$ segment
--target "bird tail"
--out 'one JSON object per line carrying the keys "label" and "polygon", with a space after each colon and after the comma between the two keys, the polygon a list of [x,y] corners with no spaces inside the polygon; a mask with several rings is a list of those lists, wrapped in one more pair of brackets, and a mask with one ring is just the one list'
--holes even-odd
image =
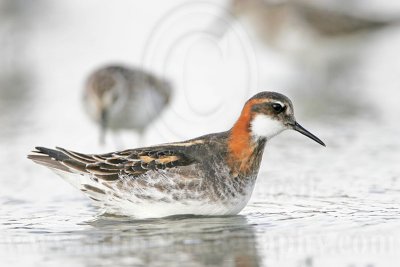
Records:
{"label": "bird tail", "polygon": [[[85,173],[77,163],[68,155],[68,151],[61,148],[57,148],[57,150],[47,148],[43,147],[35,147],[31,154],[28,155],[28,159],[30,159],[36,163],[44,166],[49,168],[73,186],[83,192],[87,196],[93,200],[95,205],[102,207],[106,199],[105,188],[99,183],[91,179],[89,175],[79,175]],[[72,166],[76,168],[70,167]]]}
{"label": "bird tail", "polygon": [[36,163],[52,169],[67,172],[71,172],[71,170],[66,166],[61,163],[64,160],[70,159],[68,158],[70,157],[63,152],[58,150],[56,150],[43,147],[35,147],[35,150],[32,151],[32,154],[29,154],[27,157]]}

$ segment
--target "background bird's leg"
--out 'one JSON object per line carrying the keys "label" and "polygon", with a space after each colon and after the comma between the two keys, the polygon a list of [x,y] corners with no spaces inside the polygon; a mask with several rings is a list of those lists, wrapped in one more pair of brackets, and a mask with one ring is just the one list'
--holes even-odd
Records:
{"label": "background bird's leg", "polygon": [[107,110],[105,109],[104,108],[101,112],[100,119],[100,132],[99,141],[100,145],[104,145],[105,143],[105,139],[107,127],[108,117]]}

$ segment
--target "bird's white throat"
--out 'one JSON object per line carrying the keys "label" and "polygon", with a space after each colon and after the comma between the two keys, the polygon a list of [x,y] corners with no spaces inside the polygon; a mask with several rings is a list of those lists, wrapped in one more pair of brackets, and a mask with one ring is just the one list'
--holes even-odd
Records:
{"label": "bird's white throat", "polygon": [[261,114],[257,114],[254,118],[251,123],[251,132],[254,138],[265,138],[269,139],[275,136],[280,133],[286,129],[285,125],[281,122],[277,120],[271,118],[265,115]]}

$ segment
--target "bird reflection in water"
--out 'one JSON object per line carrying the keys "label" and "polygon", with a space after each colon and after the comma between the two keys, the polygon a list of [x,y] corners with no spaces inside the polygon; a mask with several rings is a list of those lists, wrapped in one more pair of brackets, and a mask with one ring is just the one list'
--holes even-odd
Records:
{"label": "bird reflection in water", "polygon": [[79,241],[83,244],[77,244],[77,248],[84,246],[91,246],[91,250],[98,253],[90,256],[83,255],[84,259],[88,266],[93,266],[102,262],[110,262],[119,266],[130,266],[134,263],[146,266],[157,266],[162,262],[164,266],[171,266],[178,263],[183,266],[260,266],[261,264],[257,248],[257,241],[255,237],[253,226],[249,224],[245,216],[209,217],[187,216],[176,216],[159,219],[141,220],[133,220],[126,217],[118,217],[111,215],[105,216],[103,215],[88,223],[93,228],[79,232]]}

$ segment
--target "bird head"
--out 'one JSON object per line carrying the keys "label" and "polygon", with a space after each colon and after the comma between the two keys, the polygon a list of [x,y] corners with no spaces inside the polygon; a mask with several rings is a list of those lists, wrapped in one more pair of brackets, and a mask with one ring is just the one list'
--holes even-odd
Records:
{"label": "bird head", "polygon": [[288,129],[294,130],[308,137],[321,145],[326,146],[322,141],[299,124],[295,119],[293,105],[289,98],[281,94],[274,92],[262,92],[257,94],[247,101],[243,110],[241,117],[245,116],[249,122],[249,127],[250,135],[255,139],[269,139]]}

